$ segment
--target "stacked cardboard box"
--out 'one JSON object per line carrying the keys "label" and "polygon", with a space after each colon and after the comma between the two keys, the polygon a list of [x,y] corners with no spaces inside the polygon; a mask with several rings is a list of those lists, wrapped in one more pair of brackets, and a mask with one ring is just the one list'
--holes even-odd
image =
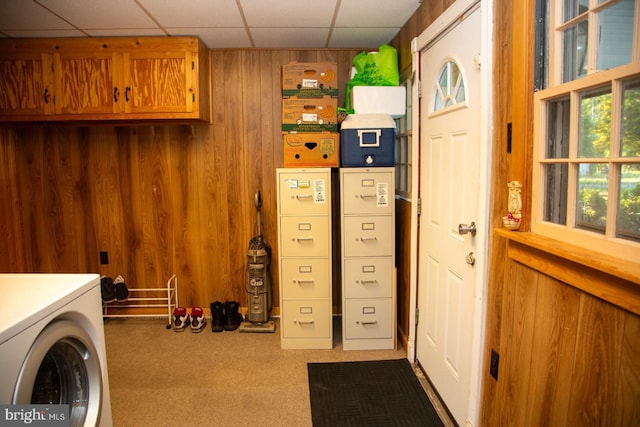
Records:
{"label": "stacked cardboard box", "polygon": [[293,62],[282,66],[282,129],[284,148],[284,167],[340,167],[340,149],[339,145],[340,137],[337,124],[338,93],[337,82],[337,64],[330,62],[307,63]]}

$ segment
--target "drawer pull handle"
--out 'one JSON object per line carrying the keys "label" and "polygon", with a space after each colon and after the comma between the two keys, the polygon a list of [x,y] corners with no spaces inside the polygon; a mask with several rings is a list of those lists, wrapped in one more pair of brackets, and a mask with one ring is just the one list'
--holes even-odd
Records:
{"label": "drawer pull handle", "polygon": [[306,241],[313,241],[313,237],[296,237],[292,239],[294,240],[293,241],[301,242]]}
{"label": "drawer pull handle", "polygon": [[377,324],[377,321],[375,320],[371,321],[365,321],[359,322],[361,321],[356,321],[357,324],[366,325],[370,325]]}
{"label": "drawer pull handle", "polygon": [[294,324],[295,323],[302,325],[313,324],[316,322],[312,319],[308,320],[294,320]]}
{"label": "drawer pull handle", "polygon": [[356,238],[356,240],[359,240],[363,242],[372,241],[377,241],[377,237],[363,237],[359,238]]}
{"label": "drawer pull handle", "polygon": [[356,195],[356,198],[364,199],[369,198],[374,198],[377,196],[374,194],[359,194],[361,195]]}
{"label": "drawer pull handle", "polygon": [[309,280],[298,280],[294,279],[293,282],[298,284],[300,285],[309,284],[313,284],[314,282],[314,280],[313,279]]}
{"label": "drawer pull handle", "polygon": [[377,280],[363,280],[359,282],[363,285],[374,284],[378,283],[377,282]]}
{"label": "drawer pull handle", "polygon": [[302,199],[308,199],[312,197],[312,195],[308,194],[301,194],[299,195],[295,195],[295,198],[299,200]]}

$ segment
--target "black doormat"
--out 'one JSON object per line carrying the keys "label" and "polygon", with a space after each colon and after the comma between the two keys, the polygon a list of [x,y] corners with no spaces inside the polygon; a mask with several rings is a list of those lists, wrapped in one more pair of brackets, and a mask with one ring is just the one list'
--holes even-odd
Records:
{"label": "black doormat", "polygon": [[407,359],[355,362],[323,363],[308,363],[308,371],[313,427],[362,426],[370,427],[377,426],[414,426],[427,427],[443,425]]}

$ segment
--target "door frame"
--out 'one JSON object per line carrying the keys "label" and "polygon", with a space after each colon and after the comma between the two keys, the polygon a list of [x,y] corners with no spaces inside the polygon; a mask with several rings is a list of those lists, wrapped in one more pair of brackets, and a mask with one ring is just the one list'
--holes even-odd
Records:
{"label": "door frame", "polygon": [[457,0],[448,8],[422,33],[411,41],[412,59],[412,72],[415,77],[412,96],[413,114],[413,137],[412,164],[417,166],[412,169],[412,181],[414,185],[411,208],[411,228],[410,247],[411,253],[409,307],[409,331],[407,343],[407,359],[414,364],[416,360],[416,337],[417,331],[416,320],[418,285],[418,272],[419,222],[418,211],[421,192],[420,178],[420,94],[421,90],[420,63],[421,51],[451,27],[459,17],[479,3],[481,16],[480,89],[481,102],[480,133],[480,175],[485,177],[485,185],[480,185],[479,202],[481,207],[477,221],[478,226],[476,267],[477,273],[475,303],[475,317],[472,348],[477,357],[472,363],[471,369],[469,421],[473,424],[477,421],[480,407],[481,373],[485,326],[488,264],[490,196],[491,170],[492,124],[493,116],[492,79],[493,57],[492,40],[493,0]]}

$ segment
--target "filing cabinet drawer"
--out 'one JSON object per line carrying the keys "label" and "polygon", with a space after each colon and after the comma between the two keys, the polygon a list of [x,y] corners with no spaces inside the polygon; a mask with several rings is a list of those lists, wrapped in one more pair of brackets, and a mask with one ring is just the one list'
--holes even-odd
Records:
{"label": "filing cabinet drawer", "polygon": [[349,339],[375,339],[392,338],[394,325],[392,299],[386,298],[384,299],[348,299],[345,301],[346,307],[346,311],[343,315],[345,324],[346,336]]}
{"label": "filing cabinet drawer", "polygon": [[328,298],[324,300],[284,300],[282,307],[287,316],[281,319],[282,335],[283,338],[322,338],[329,337],[332,330],[332,323],[331,309]]}
{"label": "filing cabinet drawer", "polygon": [[374,214],[390,214],[394,211],[395,197],[395,184],[392,171],[384,172],[373,172],[369,171],[343,173],[341,176],[342,202],[343,215]]}
{"label": "filing cabinet drawer", "polygon": [[393,254],[395,241],[395,227],[392,216],[371,216],[367,217],[343,217],[344,224],[343,235],[344,243],[343,248],[345,257],[362,257],[389,256]]}
{"label": "filing cabinet drawer", "polygon": [[393,261],[391,257],[386,258],[353,258],[344,260],[344,284],[345,298],[391,298],[393,295]]}
{"label": "filing cabinet drawer", "polygon": [[330,241],[330,225],[327,217],[280,217],[280,255],[284,257],[328,257],[331,246]]}
{"label": "filing cabinet drawer", "polygon": [[282,281],[280,285],[283,298],[289,299],[312,298],[328,298],[331,287],[331,278],[329,262],[328,258],[305,259],[293,258],[281,259],[281,275]]}
{"label": "filing cabinet drawer", "polygon": [[280,215],[326,215],[330,214],[331,199],[331,189],[330,172],[293,172],[289,173],[279,173],[279,202]]}

